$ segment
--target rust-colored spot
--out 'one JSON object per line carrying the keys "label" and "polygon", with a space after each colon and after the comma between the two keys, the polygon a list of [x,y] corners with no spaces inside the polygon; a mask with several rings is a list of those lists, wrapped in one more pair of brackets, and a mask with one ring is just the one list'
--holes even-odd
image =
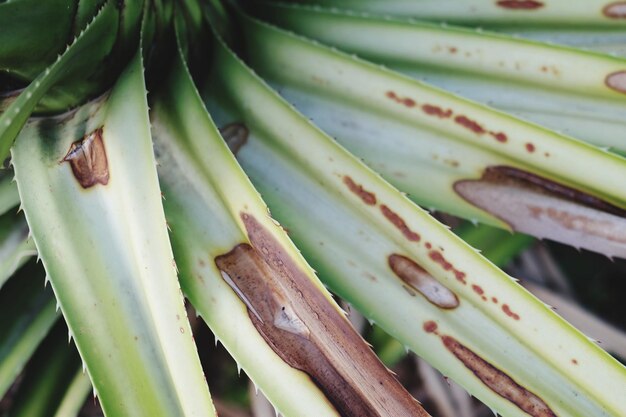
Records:
{"label": "rust-colored spot", "polygon": [[335,407],[339,415],[347,417],[378,417],[382,415],[412,415],[427,417],[427,413],[421,408],[380,362],[349,322],[318,288],[270,232],[250,214],[242,213],[241,217],[247,232],[250,243],[240,243],[229,252],[214,258],[223,278],[247,308],[251,322],[273,351],[289,365],[306,373]]}
{"label": "rust-colored spot", "polygon": [[419,234],[414,232],[407,226],[405,222],[400,216],[385,205],[381,205],[381,211],[386,218],[399,229],[408,240],[413,241],[420,241],[421,238]]}
{"label": "rust-colored spot", "polygon": [[347,176],[343,176],[343,181],[348,187],[351,191],[360,197],[363,202],[369,205],[375,205],[377,201],[374,193],[368,191],[363,188],[363,186],[354,182],[351,177]]}
{"label": "rust-colored spot", "polygon": [[393,100],[398,103],[403,105],[409,108],[415,107],[417,103],[416,102],[416,101],[411,98],[407,97],[403,98],[397,95],[394,91],[388,91],[385,93],[386,97],[387,97]]}
{"label": "rust-colored spot", "polygon": [[477,293],[477,294],[482,296],[484,293],[484,291],[481,286],[474,284],[472,286],[473,291]]}
{"label": "rust-colored spot", "polygon": [[236,122],[224,126],[219,129],[222,136],[224,140],[230,149],[232,153],[236,155],[239,150],[246,144],[249,134],[248,128],[242,123]]}
{"label": "rust-colored spot", "polygon": [[626,71],[619,71],[608,75],[605,80],[606,85],[610,88],[618,92],[622,93],[626,93]]}
{"label": "rust-colored spot", "polygon": [[529,142],[525,144],[525,147],[528,152],[531,153],[535,152],[535,145]]}
{"label": "rust-colored spot", "polygon": [[461,115],[455,117],[454,121],[458,124],[472,131],[477,134],[482,134],[486,132],[485,130],[480,124],[473,120],[465,116]]}
{"label": "rust-colored spot", "polygon": [[496,297],[492,297],[491,299],[493,303],[497,304],[498,303],[498,299]]}
{"label": "rust-colored spot", "polygon": [[450,53],[454,54],[459,50],[455,47],[449,47],[448,50]]}
{"label": "rust-colored spot", "polygon": [[429,257],[435,262],[442,266],[444,270],[448,271],[452,271],[454,274],[456,279],[463,284],[466,284],[466,274],[463,272],[458,270],[449,262],[447,260],[440,251],[435,250],[431,250],[429,253]]}
{"label": "rust-colored spot", "polygon": [[445,347],[471,371],[481,381],[488,387],[496,393],[514,404],[523,411],[533,417],[558,417],[542,399],[519,384],[509,376],[499,369],[489,363],[451,336],[443,335],[441,338]]}
{"label": "rust-colored spot", "polygon": [[72,143],[68,152],[61,162],[69,162],[74,176],[81,186],[86,189],[95,186],[96,184],[107,185],[109,181],[108,161],[105,148],[102,137],[103,132],[103,128],[101,127],[86,135],[80,140]]}
{"label": "rust-colored spot", "polygon": [[430,242],[426,242],[425,245],[425,246],[427,249],[431,249],[432,248],[432,244]]}
{"label": "rust-colored spot", "polygon": [[508,316],[514,319],[515,320],[520,320],[520,316],[516,313],[512,311],[508,304],[503,304],[502,307],[502,311]]}
{"label": "rust-colored spot", "polygon": [[496,2],[499,7],[516,10],[532,10],[540,8],[544,6],[544,3],[539,1],[533,0],[500,0]]}
{"label": "rust-colored spot", "polygon": [[626,1],[617,1],[619,2],[614,2],[608,5],[603,8],[603,14],[607,17],[614,19],[626,19]]}
{"label": "rust-colored spot", "polygon": [[388,263],[393,272],[404,282],[424,296],[428,301],[437,306],[444,309],[451,309],[455,308],[459,305],[459,301],[456,295],[433,277],[425,270],[412,260],[404,256],[396,254],[393,254],[388,257]]}
{"label": "rust-colored spot", "polygon": [[424,112],[425,113],[429,115],[434,116],[441,118],[449,118],[451,117],[453,113],[451,109],[449,109],[445,110],[438,106],[427,104],[425,104],[421,107]]}
{"label": "rust-colored spot", "polygon": [[438,327],[436,323],[433,321],[426,321],[423,325],[423,329],[428,333],[434,333],[436,332]]}
{"label": "rust-colored spot", "polygon": [[498,142],[505,143],[508,141],[508,138],[506,134],[501,132],[489,132],[491,136],[497,140]]}
{"label": "rust-colored spot", "polygon": [[578,361],[575,359],[571,359],[571,363],[575,365],[578,365]]}

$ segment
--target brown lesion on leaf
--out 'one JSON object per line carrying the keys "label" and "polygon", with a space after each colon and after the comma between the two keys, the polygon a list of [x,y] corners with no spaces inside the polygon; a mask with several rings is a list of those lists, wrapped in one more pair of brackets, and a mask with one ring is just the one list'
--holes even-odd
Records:
{"label": "brown lesion on leaf", "polygon": [[383,203],[380,207],[382,213],[395,227],[399,229],[402,233],[408,240],[418,242],[421,240],[421,236],[417,233],[411,230],[406,224],[405,220]]}
{"label": "brown lesion on leaf", "polygon": [[459,300],[455,293],[448,289],[414,261],[404,256],[397,254],[393,254],[388,257],[388,263],[394,274],[410,287],[418,292],[434,305],[443,309],[453,309],[459,306]]}
{"label": "brown lesion on leaf", "polygon": [[532,0],[500,0],[496,2],[496,5],[502,8],[508,9],[519,10],[535,10],[543,7],[544,3],[540,1]]}
{"label": "brown lesion on leaf", "polygon": [[588,194],[571,187],[563,185],[551,180],[529,172],[516,168],[505,166],[493,166],[487,168],[484,172],[481,180],[489,182],[515,182],[523,184],[566,199],[590,207],[609,213],[623,217],[626,217],[626,210],[618,207],[606,202],[601,199]]}
{"label": "brown lesion on leaf", "polygon": [[430,104],[425,104],[421,106],[421,107],[424,113],[428,114],[429,115],[441,118],[449,118],[453,115],[453,111],[451,109],[447,109],[445,110],[439,106],[434,105]]}
{"label": "brown lesion on leaf", "polygon": [[[608,75],[605,79],[605,84],[610,88],[620,93],[626,93],[626,70],[614,72]],[[624,12],[626,17],[626,2],[624,8]]]}
{"label": "brown lesion on leaf", "polygon": [[84,136],[81,140],[72,143],[66,155],[61,162],[67,162],[69,163],[74,176],[81,186],[86,189],[95,186],[96,184],[107,185],[109,181],[109,176],[108,161],[105,147],[103,141],[103,126]]}
{"label": "brown lesion on leaf", "polygon": [[354,182],[350,176],[344,175],[343,180],[344,184],[354,193],[359,196],[364,203],[370,205],[375,205],[377,201],[374,193],[368,191],[361,185]]}
{"label": "brown lesion on leaf", "polygon": [[438,264],[446,271],[451,271],[459,282],[463,284],[467,284],[466,275],[464,272],[459,270],[450,262],[447,259],[440,250],[433,249],[428,252],[428,255],[431,260]]}
{"label": "brown lesion on leaf", "polygon": [[481,357],[454,338],[444,334],[441,338],[444,346],[472,372],[481,381],[494,392],[511,402],[523,411],[533,417],[558,417],[542,399],[519,384],[509,376],[499,369],[489,363]]}
{"label": "brown lesion on leaf", "polygon": [[239,150],[246,144],[249,134],[249,129],[242,123],[238,122],[234,122],[224,126],[219,129],[221,135],[233,154],[236,155]]}
{"label": "brown lesion on leaf", "polygon": [[392,100],[409,108],[415,107],[417,105],[416,101],[411,98],[407,97],[401,97],[398,95],[393,91],[387,91],[385,94],[386,97]]}
{"label": "brown lesion on leaf", "polygon": [[464,180],[457,181],[453,187],[456,193],[466,201],[474,206],[484,210],[506,223],[514,230],[601,252],[611,256],[626,257],[626,214],[625,210],[599,198],[554,181],[520,169],[506,166],[494,166],[486,168],[480,179]]}
{"label": "brown lesion on leaf", "polygon": [[251,214],[242,213],[241,218],[246,229],[250,243],[240,243],[229,252],[214,259],[223,277],[247,307],[250,320],[269,346],[289,365],[306,373],[319,388],[342,416],[351,417],[380,417],[390,415],[405,415],[424,416],[428,415],[384,367],[343,315],[331,303],[288,254],[272,234]]}
{"label": "brown lesion on leaf", "polygon": [[609,4],[603,8],[603,14],[607,17],[613,19],[626,19],[626,1],[618,1]]}

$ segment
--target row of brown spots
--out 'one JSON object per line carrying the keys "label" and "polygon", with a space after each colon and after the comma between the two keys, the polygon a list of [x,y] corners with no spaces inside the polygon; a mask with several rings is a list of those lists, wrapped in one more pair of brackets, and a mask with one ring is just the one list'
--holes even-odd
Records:
{"label": "row of brown spots", "polygon": [[418,242],[421,238],[419,234],[413,231],[407,226],[405,222],[398,214],[393,211],[387,206],[383,204],[380,206],[382,214],[393,224],[397,227],[408,240]]}
{"label": "row of brown spots", "polygon": [[500,0],[495,3],[500,7],[508,9],[521,10],[532,10],[540,8],[544,6],[543,2],[538,1],[534,0]]}
{"label": "row of brown spots", "polygon": [[444,257],[442,253],[436,250],[430,250],[429,253],[429,257],[435,262],[442,266],[444,270],[448,271],[452,271],[454,274],[456,279],[463,284],[467,284],[466,278],[466,274],[463,272],[456,269],[453,264],[452,264]]}
{"label": "row of brown spots", "polygon": [[516,313],[512,311],[508,304],[503,304],[502,307],[502,311],[508,316],[514,319],[515,320],[520,320],[520,316]]}
{"label": "row of brown spots", "polygon": [[388,91],[386,94],[387,97],[397,102],[398,103],[410,108],[415,107],[417,103],[412,99],[407,97],[405,98],[399,97],[396,93],[392,91]]}
{"label": "row of brown spots", "polygon": [[472,131],[477,134],[481,134],[485,133],[485,130],[480,124],[473,120],[465,116],[461,115],[455,117],[454,121],[458,124]]}
{"label": "row of brown spots", "polygon": [[626,1],[618,1],[608,5],[603,8],[603,13],[606,17],[614,19],[626,19]]}
{"label": "row of brown spots", "polygon": [[451,109],[443,110],[441,107],[429,104],[424,104],[423,106],[422,104],[422,109],[425,113],[429,115],[434,116],[441,118],[449,118],[451,117],[453,113]]}
{"label": "row of brown spots", "polygon": [[347,176],[343,176],[343,181],[352,192],[359,196],[364,203],[370,205],[375,205],[377,202],[375,194],[364,189],[363,186],[354,182],[351,177]]}
{"label": "row of brown spots", "polygon": [[388,259],[388,263],[393,272],[404,282],[411,288],[402,285],[411,295],[415,295],[410,289],[414,289],[424,296],[429,302],[443,309],[452,309],[458,307],[459,303],[458,297],[450,290],[439,282],[420,266],[412,260],[404,256],[396,254],[391,254]]}
{"label": "row of brown spots", "polygon": [[492,132],[489,132],[491,136],[495,138],[498,142],[505,143],[509,140],[508,139],[507,135],[501,132],[496,132],[490,131]]}
{"label": "row of brown spots", "polygon": [[483,295],[484,293],[484,291],[481,286],[474,284],[473,283],[472,288],[478,295]]}

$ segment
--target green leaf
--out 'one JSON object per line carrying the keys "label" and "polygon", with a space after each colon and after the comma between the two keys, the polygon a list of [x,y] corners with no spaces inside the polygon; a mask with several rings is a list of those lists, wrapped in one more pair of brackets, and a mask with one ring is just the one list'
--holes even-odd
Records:
{"label": "green leaf", "polygon": [[83,82],[82,89],[77,86],[73,89],[65,92],[66,96],[57,97],[58,101],[54,104],[50,103],[49,110],[64,110],[85,100],[86,95],[93,94],[93,88],[100,89],[100,85],[94,85],[85,79],[85,74],[99,67],[111,48],[115,39],[105,34],[113,32],[117,27],[117,10],[111,1],[107,1],[98,14],[88,26],[56,61],[34,79],[10,104],[0,115],[0,160],[4,161],[8,155],[13,142],[41,99],[56,85],[64,80],[80,78]]}
{"label": "green leaf", "polygon": [[359,15],[319,9],[279,5],[258,7],[258,15],[280,26],[401,72],[466,97],[506,111],[518,117],[532,121],[600,146],[626,149],[626,118],[626,59],[612,57],[584,51],[493,34],[414,21]]}
{"label": "green leaf", "polygon": [[[427,214],[315,127],[274,92],[232,55],[218,51],[213,76],[206,92],[209,110],[221,127],[237,122],[249,131],[247,142],[237,150],[237,158],[272,210],[274,216],[287,227],[292,238],[326,284],[365,315],[501,414],[508,416],[619,416],[625,413],[621,390],[626,382],[626,369]],[[369,106],[376,94],[412,83],[400,76],[393,76],[393,85],[380,86],[377,77],[378,68],[354,62],[363,72],[345,72],[344,59],[329,51],[313,55],[307,53],[314,47],[247,19],[242,27],[251,28],[247,40],[258,36],[257,50],[245,49],[255,63],[263,62],[260,57],[270,58],[286,74],[294,77],[310,75],[304,67],[327,70],[322,79],[343,73],[342,83],[334,83],[328,94],[336,99],[354,92],[361,106]],[[388,117],[394,107],[390,104],[377,109]],[[349,78],[364,84],[349,88]],[[263,74],[270,64],[263,64]],[[489,143],[482,146],[498,149]]]}
{"label": "green leaf", "polygon": [[29,237],[29,230],[25,220],[22,215],[15,215],[11,212],[0,216],[0,288],[28,259],[37,254],[35,246],[33,242]]}
{"label": "green leaf", "polygon": [[19,388],[7,417],[47,417],[51,415],[51,411],[57,409],[77,369],[80,369],[80,360],[73,346],[68,345],[66,337],[67,328],[60,321],[46,338],[35,354],[25,370],[24,380],[20,383]]}
{"label": "green leaf", "polygon": [[32,268],[25,268],[4,286],[0,292],[0,398],[2,398],[20,373],[25,365],[58,318],[55,308],[56,302],[50,288],[44,289],[44,277],[42,271]]}
{"label": "green leaf", "polygon": [[152,148],[141,58],[139,52],[108,96],[57,118],[33,121],[23,131],[13,150],[13,160],[19,192],[29,226],[67,323],[106,415],[161,416],[213,416],[214,412],[186,316],[165,223]]}
{"label": "green leaf", "polygon": [[[622,237],[626,230],[624,215],[626,180],[626,159],[521,120],[375,65],[349,56],[255,21],[246,20],[241,23],[245,29],[247,57],[257,71],[272,82],[285,98],[348,149],[421,205],[493,225],[594,250],[610,256],[626,257],[626,242]],[[582,170],[570,161],[585,161],[586,170]]]}
{"label": "green leaf", "polygon": [[[382,365],[361,338],[350,326],[348,321],[283,231],[269,216],[266,207],[233,157],[206,111],[186,69],[181,62],[176,62],[168,88],[154,103],[153,118],[155,144],[168,221],[184,290],[197,311],[251,379],[267,396],[282,415],[295,417],[389,415],[427,415]],[[224,47],[218,43],[216,47],[224,54]]]}

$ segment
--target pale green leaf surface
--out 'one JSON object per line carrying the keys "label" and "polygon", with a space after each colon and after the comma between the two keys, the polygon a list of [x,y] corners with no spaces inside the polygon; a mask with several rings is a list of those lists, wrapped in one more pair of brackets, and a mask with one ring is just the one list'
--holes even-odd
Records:
{"label": "pale green leaf surface", "polygon": [[[236,121],[245,124],[250,130],[248,141],[237,153],[238,159],[279,220],[288,228],[290,235],[326,284],[365,315],[500,413],[507,416],[528,416],[522,410],[487,387],[443,345],[439,337],[425,331],[423,326],[432,319],[442,334],[452,336],[494,366],[504,371],[520,385],[540,396],[558,416],[619,416],[625,412],[620,388],[626,381],[626,372],[622,366],[556,315],[450,232],[413,204],[297,113],[232,56],[220,52],[216,74],[208,90],[210,111],[221,126]],[[417,292],[409,293],[403,283],[388,267],[390,254],[401,254],[412,259],[459,297],[460,305],[453,309],[441,309]],[[304,46],[288,49],[276,36],[270,42],[273,51],[284,51],[288,61],[261,47],[254,54],[271,56],[286,74],[303,69],[291,67],[291,62],[314,67],[326,66],[338,72],[336,63],[303,58]],[[395,212],[409,230],[421,234],[420,242],[411,241],[382,214],[383,204]],[[376,197],[377,204],[368,205],[345,185],[346,176]],[[518,321],[503,312],[504,304],[520,314]],[[483,288],[486,301],[475,291],[474,286]],[[466,285],[453,271],[465,273]],[[573,366],[571,358],[578,358],[579,366]],[[437,254],[444,256],[446,262],[437,261]],[[379,88],[370,80],[370,90]],[[361,101],[366,104],[369,97],[361,96]]]}
{"label": "pale green leaf surface", "polygon": [[[142,65],[138,54],[107,97],[84,106],[74,113],[31,123],[23,131],[13,150],[13,162],[23,207],[36,244],[64,315],[105,413],[109,416],[214,416],[214,411],[186,317],[166,228],[152,149]],[[89,179],[91,174],[101,179],[92,186],[85,185],[82,175],[74,175],[70,163],[64,161],[72,146],[77,146],[93,164],[84,174]],[[102,128],[101,148],[98,144],[98,128]],[[106,168],[107,181],[102,175]],[[107,154],[103,160],[102,147]]]}
{"label": "pale green leaf surface", "polygon": [[[279,5],[267,5],[258,8],[258,13],[265,19],[285,28],[394,69],[452,92],[506,111],[512,114],[597,145],[626,149],[626,59],[613,57],[493,34],[400,19],[393,19],[309,8]],[[620,89],[610,87],[610,79],[616,80],[620,73],[624,73]]]}
{"label": "pale green leaf surface", "polygon": [[0,169],[0,215],[2,215],[19,204],[19,196],[16,185],[14,183],[13,178],[13,174],[11,171],[5,170]]}
{"label": "pale green leaf surface", "polygon": [[[251,319],[255,307],[246,304],[246,295],[233,289],[216,263],[216,258],[229,252],[243,242],[252,242],[242,221],[243,213],[256,219],[279,243],[281,247],[307,276],[315,290],[331,303],[338,320],[347,321],[340,310],[278,224],[270,218],[267,208],[235,160],[208,114],[183,64],[177,62],[168,92],[155,102],[153,125],[159,171],[165,199],[164,203],[184,290],[198,312],[253,382],[269,399],[282,415],[298,417],[338,416],[339,412],[326,396],[322,387],[328,382],[321,380],[316,384],[310,376],[288,364],[264,339]],[[353,357],[338,365],[359,369],[361,375],[372,375],[363,357]],[[315,328],[320,332],[315,336],[332,342],[327,330]],[[362,382],[354,390],[367,389],[371,381]],[[393,404],[393,396],[386,393],[388,402]],[[311,289],[300,288],[300,296]],[[311,294],[298,301],[304,304]],[[346,378],[345,384],[356,384]],[[304,326],[313,324],[304,320]],[[286,281],[280,285],[291,285]],[[268,300],[273,294],[266,294]]]}
{"label": "pale green leaf surface", "polygon": [[[469,183],[473,187],[490,167],[511,167],[583,192],[622,208],[626,200],[622,191],[626,186],[626,160],[590,145],[526,122],[383,68],[251,20],[246,22],[249,58],[256,70],[272,82],[283,96],[350,151],[365,160],[367,164],[421,205],[490,224],[595,250],[610,256],[626,257],[626,244],[622,237],[626,226],[624,218],[550,195],[524,189],[514,189],[501,183],[492,186],[489,197],[480,194],[474,189],[462,192]],[[571,161],[586,161],[583,171]],[[581,224],[571,223],[571,219],[584,219]]]}
{"label": "pale green leaf surface", "polygon": [[0,288],[21,266],[33,256],[37,254],[33,240],[28,237],[29,230],[25,220],[22,215],[15,215],[11,212],[0,216]]}
{"label": "pale green leaf surface", "polygon": [[[487,26],[498,26],[549,27],[554,29],[581,26],[587,27],[624,28],[623,16],[626,14],[623,10],[623,2],[616,0],[462,0],[449,1],[427,0],[297,0],[295,2],[377,13],[450,23]],[[608,10],[612,5],[616,5],[612,12]],[[617,16],[610,16],[613,12]]]}

